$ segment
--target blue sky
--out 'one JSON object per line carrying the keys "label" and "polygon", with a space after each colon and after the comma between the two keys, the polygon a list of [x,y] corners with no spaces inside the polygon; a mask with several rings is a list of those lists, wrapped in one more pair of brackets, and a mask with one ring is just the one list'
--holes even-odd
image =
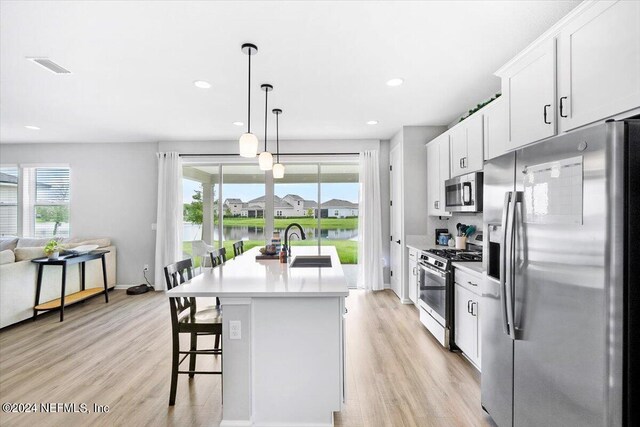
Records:
{"label": "blue sky", "polygon": [[[321,185],[322,197],[322,203],[334,198],[345,200],[356,203],[358,202],[358,183],[327,183]],[[223,184],[223,198],[238,198],[245,202],[264,195],[264,184]],[[317,185],[313,184],[275,184],[275,195],[282,197],[289,193],[298,195],[306,199],[315,201],[317,198]],[[201,190],[200,183],[183,178],[183,187],[184,203],[190,202],[195,190]]]}

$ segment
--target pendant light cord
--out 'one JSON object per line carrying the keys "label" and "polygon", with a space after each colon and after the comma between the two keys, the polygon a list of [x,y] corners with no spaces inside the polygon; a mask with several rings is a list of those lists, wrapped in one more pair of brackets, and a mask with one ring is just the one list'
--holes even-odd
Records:
{"label": "pendant light cord", "polygon": [[276,132],[277,150],[277,154],[276,159],[277,157],[277,163],[279,163],[279,114],[276,114]]}
{"label": "pendant light cord", "polygon": [[265,127],[264,146],[264,150],[266,153],[267,149],[267,136],[268,112],[268,96],[269,90],[267,87],[265,90]]}
{"label": "pendant light cord", "polygon": [[250,111],[251,89],[251,54],[252,50],[253,49],[249,48],[248,53],[249,60],[248,73],[248,117],[247,121],[248,125],[248,131],[246,132],[250,133],[251,129],[250,124],[251,126]]}

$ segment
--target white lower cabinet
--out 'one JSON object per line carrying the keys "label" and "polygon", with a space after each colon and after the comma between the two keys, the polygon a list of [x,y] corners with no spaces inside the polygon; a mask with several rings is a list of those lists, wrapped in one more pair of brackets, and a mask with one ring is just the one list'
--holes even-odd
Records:
{"label": "white lower cabinet", "polygon": [[413,248],[409,248],[408,267],[408,295],[410,300],[416,305],[418,304],[418,283],[417,254],[417,250]]}
{"label": "white lower cabinet", "polygon": [[476,293],[477,289],[467,283],[479,283],[480,277],[463,272],[459,269],[455,269],[454,301],[455,343],[459,348],[479,370],[481,367],[481,343],[480,324],[479,319],[480,309],[479,305],[480,297],[479,293]]}

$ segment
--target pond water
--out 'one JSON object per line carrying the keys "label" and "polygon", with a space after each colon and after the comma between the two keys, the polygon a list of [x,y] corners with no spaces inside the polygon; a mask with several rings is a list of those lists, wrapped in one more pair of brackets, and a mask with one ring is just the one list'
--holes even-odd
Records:
{"label": "pond water", "polygon": [[[223,240],[240,240],[244,239],[253,240],[262,240],[265,238],[264,233],[264,227],[250,226],[223,226]],[[357,240],[358,233],[358,229],[332,229],[328,230],[320,230],[320,236],[322,239],[335,240]],[[197,224],[184,223],[183,228],[183,241],[197,240],[201,240],[202,236],[202,226]],[[304,227],[303,226],[307,239],[314,239],[318,238],[317,229]],[[214,240],[219,240],[217,227],[214,231]],[[283,239],[284,228],[280,229],[275,230],[280,231]],[[289,232],[294,232],[298,229],[293,229]]]}

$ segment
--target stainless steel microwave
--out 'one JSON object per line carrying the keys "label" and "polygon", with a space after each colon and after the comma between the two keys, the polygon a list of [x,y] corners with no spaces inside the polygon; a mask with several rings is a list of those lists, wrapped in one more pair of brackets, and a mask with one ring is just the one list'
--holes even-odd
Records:
{"label": "stainless steel microwave", "polygon": [[483,206],[483,172],[476,172],[456,177],[445,181],[445,210],[449,212],[482,212]]}

